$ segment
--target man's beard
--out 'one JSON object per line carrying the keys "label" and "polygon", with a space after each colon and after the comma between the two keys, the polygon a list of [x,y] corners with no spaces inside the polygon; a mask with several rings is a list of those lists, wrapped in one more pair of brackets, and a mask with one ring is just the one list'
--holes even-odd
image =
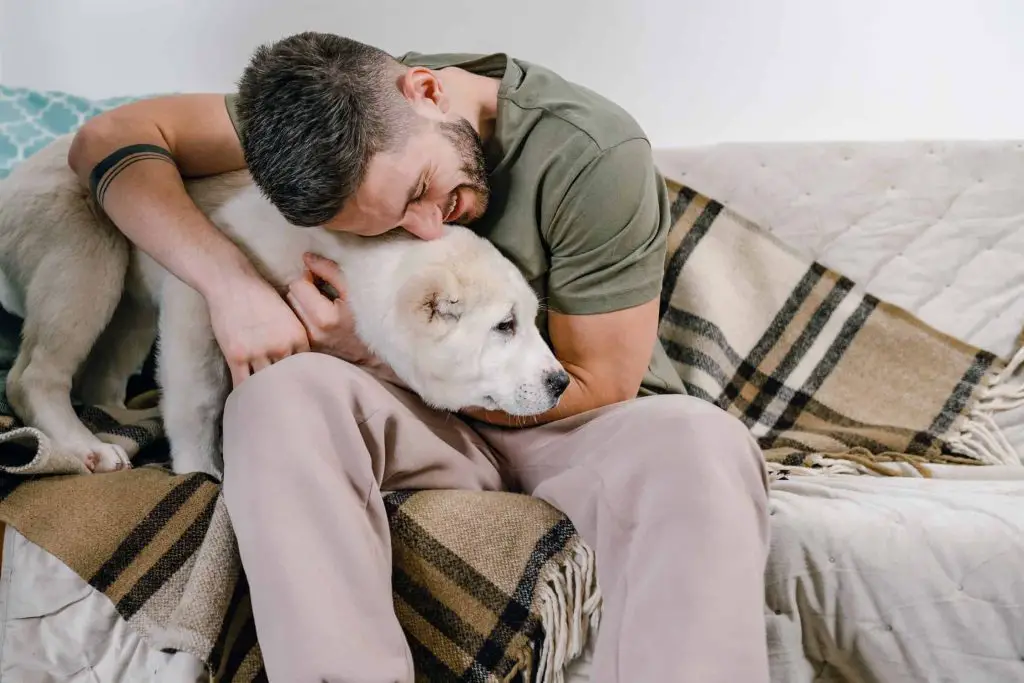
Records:
{"label": "man's beard", "polygon": [[477,205],[473,215],[461,222],[468,222],[482,216],[486,210],[490,197],[490,193],[484,148],[482,140],[470,123],[464,117],[454,122],[445,121],[440,124],[441,131],[454,146],[462,161],[462,170],[468,180],[461,186],[469,189],[476,195]]}

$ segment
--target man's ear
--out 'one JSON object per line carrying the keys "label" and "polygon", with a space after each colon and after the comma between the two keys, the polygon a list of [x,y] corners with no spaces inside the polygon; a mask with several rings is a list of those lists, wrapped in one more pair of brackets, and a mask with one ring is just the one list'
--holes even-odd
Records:
{"label": "man's ear", "polygon": [[403,96],[417,109],[435,109],[443,114],[447,112],[451,104],[440,80],[434,71],[423,67],[412,67],[403,72],[399,78],[398,87]]}
{"label": "man's ear", "polygon": [[460,297],[460,285],[455,275],[447,268],[435,266],[426,269],[410,278],[402,288],[400,295],[404,308],[422,321],[429,323],[448,323],[456,321],[460,318],[464,309],[464,305]]}

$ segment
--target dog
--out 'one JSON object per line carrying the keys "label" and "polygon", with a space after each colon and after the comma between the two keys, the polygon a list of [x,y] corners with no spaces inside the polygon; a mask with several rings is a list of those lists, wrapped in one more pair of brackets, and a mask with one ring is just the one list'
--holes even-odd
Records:
{"label": "dog", "polygon": [[[90,472],[107,472],[130,466],[122,447],[103,442],[82,423],[73,410],[73,397],[87,405],[124,407],[127,381],[138,370],[156,341],[160,408],[175,473],[202,472],[221,478],[220,419],[231,385],[226,362],[215,340],[205,299],[136,247],[99,211],[66,162],[72,135],[59,138],[17,166],[0,185],[0,305],[24,319],[21,347],[7,381],[7,398],[20,420],[48,435],[52,447],[79,458]],[[304,272],[303,252],[314,252],[340,263],[358,336],[426,405],[453,413],[473,406],[526,417],[554,409],[569,382],[568,376],[544,340],[535,322],[539,301],[521,273],[491,243],[466,228],[447,224],[441,238],[424,242],[399,229],[373,239],[317,228],[298,228],[285,220],[243,171],[185,181],[188,194],[206,216],[251,258],[258,271],[281,292]]]}

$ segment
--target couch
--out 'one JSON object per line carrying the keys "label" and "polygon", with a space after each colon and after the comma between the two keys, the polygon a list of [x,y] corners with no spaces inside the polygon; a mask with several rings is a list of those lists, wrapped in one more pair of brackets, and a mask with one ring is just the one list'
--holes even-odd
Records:
{"label": "couch", "polygon": [[[933,477],[818,476],[777,481],[772,490],[772,549],[766,573],[765,610],[773,682],[780,683],[899,681],[1024,681],[1024,581],[1018,577],[1024,557],[1024,466],[949,466],[933,467]],[[1024,146],[1017,142],[920,142],[725,144],[686,149],[658,150],[657,160],[664,174],[717,199],[765,227],[809,257],[816,258],[948,334],[1006,356],[1014,349],[1024,315]],[[158,652],[125,625],[107,600],[51,556],[9,528],[5,530],[0,590],[0,681],[152,681],[179,683],[206,680],[198,662],[188,654]],[[1018,453],[1024,453],[1024,419],[1007,412],[1000,425]],[[580,683],[590,680],[588,652],[568,669],[566,681]]]}

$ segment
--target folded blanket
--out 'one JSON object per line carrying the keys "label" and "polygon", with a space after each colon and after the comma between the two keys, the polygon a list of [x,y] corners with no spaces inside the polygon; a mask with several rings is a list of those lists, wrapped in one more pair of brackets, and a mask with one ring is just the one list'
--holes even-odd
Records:
{"label": "folded blanket", "polygon": [[[46,434],[21,425],[0,392],[0,519],[60,559],[112,601],[120,615],[158,648],[188,651],[206,662],[218,683],[265,680],[245,579],[219,485],[205,474],[171,475],[153,390],[135,395],[123,413],[90,406],[75,406],[87,427],[127,447],[134,469],[103,475],[80,474],[81,464],[51,452]],[[563,515],[543,501],[515,493],[454,491],[390,492],[385,498],[392,533],[394,604],[409,640],[420,681],[561,681],[564,666],[579,654],[600,616],[600,600],[592,554]],[[0,381],[12,363],[20,321],[0,311]]]}
{"label": "folded blanket", "polygon": [[[993,413],[1024,404],[1024,390],[1017,374],[1021,353],[1011,362],[938,333],[906,313],[859,291],[852,282],[820,264],[805,262],[763,230],[691,188],[670,184],[674,212],[661,306],[660,338],[691,393],[737,415],[758,438],[775,477],[820,471],[887,474],[927,474],[927,463],[1020,463],[992,420]],[[173,476],[165,470],[166,448],[155,411],[155,393],[140,392],[123,415],[88,406],[79,408],[91,429],[121,440],[137,467],[117,474],[85,475],[50,452],[45,434],[21,427],[5,403],[0,409],[0,518],[58,557],[115,604],[120,613],[158,647],[184,649],[206,660],[219,681],[250,681],[264,678],[245,579],[218,486],[203,475]],[[421,681],[561,681],[565,665],[580,652],[599,621],[600,599],[592,554],[563,515],[542,502],[516,493],[390,492],[387,507],[395,541],[393,582],[396,611],[408,637]],[[7,317],[0,331],[0,366],[8,367],[17,342],[16,320]],[[478,538],[494,539],[486,548],[472,543]]]}
{"label": "folded blanket", "polygon": [[[992,419],[995,413],[1024,406],[1024,384],[1020,371],[1024,350],[1019,350],[1010,362],[937,331],[905,311],[868,294],[844,276],[817,262],[810,262],[767,232],[718,202],[686,186],[670,183],[675,219],[671,233],[661,303],[660,337],[690,393],[715,403],[743,421],[761,445],[773,474],[831,472],[927,475],[927,463],[1022,464],[1019,457]],[[902,462],[910,467],[885,465]]]}

